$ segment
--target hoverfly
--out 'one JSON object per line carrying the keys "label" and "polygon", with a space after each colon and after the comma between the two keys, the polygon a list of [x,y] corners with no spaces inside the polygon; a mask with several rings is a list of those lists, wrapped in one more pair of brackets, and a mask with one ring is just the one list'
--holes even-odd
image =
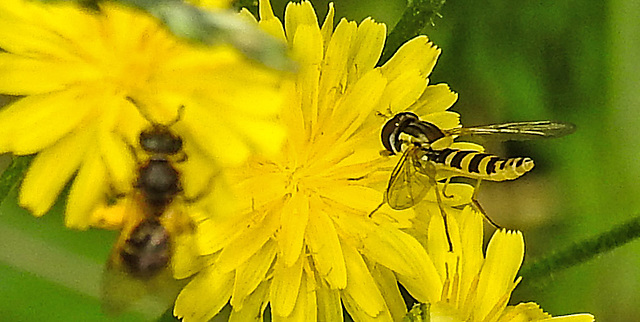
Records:
{"label": "hoverfly", "polygon": [[[469,127],[463,127],[444,130],[429,122],[422,120],[413,112],[401,112],[386,122],[381,131],[381,139],[387,153],[391,155],[403,153],[392,172],[385,192],[383,204],[387,203],[392,209],[399,210],[410,208],[422,200],[432,188],[436,189],[436,195],[442,215],[446,218],[437,185],[437,176],[458,177],[465,177],[477,180],[501,181],[516,179],[532,169],[534,165],[533,160],[527,157],[505,158],[477,151],[448,148],[456,136],[490,135],[503,140],[524,140],[542,138],[560,137],[572,133],[576,127],[570,123],[547,121],[518,122]],[[472,197],[472,203],[494,226],[499,227],[486,216],[476,198],[477,188]]]}
{"label": "hoverfly", "polygon": [[177,250],[195,258],[198,254],[192,247],[195,243],[195,225],[174,199],[183,191],[180,173],[173,164],[184,159],[181,137],[173,133],[169,128],[180,119],[181,107],[176,120],[169,125],[155,124],[140,133],[138,145],[148,156],[145,161],[139,163],[136,180],[132,194],[121,199],[120,204],[124,213],[125,222],[108,259],[102,281],[102,291],[103,309],[108,313],[116,314],[134,308],[156,318],[171,305],[184,283],[174,279],[174,267],[172,259]]}

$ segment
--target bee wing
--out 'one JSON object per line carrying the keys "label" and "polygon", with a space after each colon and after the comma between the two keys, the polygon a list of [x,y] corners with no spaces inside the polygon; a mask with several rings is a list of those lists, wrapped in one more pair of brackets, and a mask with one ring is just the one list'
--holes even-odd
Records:
{"label": "bee wing", "polygon": [[446,135],[469,136],[491,135],[497,139],[505,141],[510,140],[527,140],[543,138],[550,138],[561,137],[573,133],[576,129],[575,125],[566,122],[546,121],[531,121],[529,122],[521,122],[494,124],[481,126],[457,128],[444,131]]}
{"label": "bee wing", "polygon": [[413,206],[423,199],[426,194],[432,187],[432,180],[424,169],[420,162],[422,162],[417,155],[418,148],[412,147],[403,154],[391,174],[385,196],[386,200],[390,207],[397,210],[401,210],[409,208]]}
{"label": "bee wing", "polygon": [[133,311],[141,313],[150,320],[156,320],[171,307],[185,283],[174,279],[170,269],[166,269],[160,272],[149,280],[145,280],[134,277],[124,270],[122,266],[117,266],[110,262],[103,273],[101,294],[103,311],[110,315],[117,315],[127,312]]}

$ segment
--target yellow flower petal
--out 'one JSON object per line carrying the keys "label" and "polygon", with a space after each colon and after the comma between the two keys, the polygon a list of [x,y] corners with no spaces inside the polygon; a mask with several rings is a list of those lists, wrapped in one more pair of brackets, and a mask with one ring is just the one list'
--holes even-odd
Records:
{"label": "yellow flower petal", "polygon": [[368,268],[360,254],[352,247],[342,244],[342,247],[349,278],[347,282],[347,286],[342,293],[345,306],[355,320],[362,320],[365,314],[367,318],[383,317],[391,322],[391,317],[383,297],[370,273]]}
{"label": "yellow flower petal", "polygon": [[340,322],[344,320],[342,308],[339,291],[320,281],[320,287],[318,287],[316,291],[318,312],[318,321],[333,321]]}
{"label": "yellow flower petal", "polygon": [[[376,23],[372,18],[366,18],[360,23],[354,42],[354,47],[355,49],[353,61],[354,70],[349,72],[355,80],[363,76],[363,74],[374,68],[378,62],[383,49],[385,39],[387,30],[385,25],[381,23]],[[359,50],[362,48],[367,48],[367,50]]]}
{"label": "yellow flower petal", "polygon": [[316,293],[312,290],[316,289],[312,278],[308,277],[306,273],[301,276],[300,289],[297,295],[297,297],[293,311],[287,316],[279,316],[275,311],[273,318],[276,321],[317,321]]}
{"label": "yellow flower petal", "polygon": [[77,127],[87,115],[91,107],[92,99],[85,100],[82,96],[87,94],[78,89],[26,97],[17,101],[0,111],[0,152],[12,151],[17,154],[31,154],[50,146]]}
{"label": "yellow flower petal", "polygon": [[318,20],[312,5],[311,2],[306,1],[298,3],[289,2],[286,7],[284,24],[287,36],[287,38],[291,41],[296,38],[296,33],[299,27],[304,26],[310,26],[315,28],[313,29],[319,29]]}
{"label": "yellow flower petal", "polygon": [[173,277],[177,279],[183,279],[192,276],[198,272],[203,268],[203,262],[197,257],[200,256],[198,249],[193,247],[195,244],[195,240],[191,234],[180,234],[174,238],[174,242],[173,256],[171,259]]}
{"label": "yellow flower petal", "polygon": [[259,24],[260,28],[269,34],[281,40],[286,42],[287,39],[285,35],[284,27],[279,18],[276,17],[273,11],[270,1],[259,1],[259,14],[260,18]]}
{"label": "yellow flower petal", "polygon": [[273,314],[277,316],[287,317],[293,312],[300,293],[302,292],[301,288],[303,271],[302,268],[303,261],[301,257],[300,259],[292,265],[288,267],[282,264],[276,264],[274,271],[274,278],[273,278],[270,290],[270,301]]}
{"label": "yellow flower petal", "polygon": [[487,247],[487,253],[485,262],[480,277],[480,281],[477,292],[479,297],[483,298],[483,304],[477,308],[476,315],[481,317],[492,309],[494,303],[504,296],[505,292],[509,292],[512,290],[515,277],[524,257],[524,242],[521,232],[511,232],[502,230],[495,233]]}
{"label": "yellow flower petal", "polygon": [[562,316],[557,317],[549,318],[541,320],[539,321],[544,321],[565,322],[594,322],[595,320],[594,316],[590,314],[574,314],[570,315]]}
{"label": "yellow flower petal", "polygon": [[407,307],[399,288],[396,278],[391,270],[377,264],[371,271],[372,276],[378,285],[382,295],[392,316],[394,321],[401,321],[407,312]]}
{"label": "yellow flower petal", "polygon": [[312,253],[313,259],[319,274],[324,277],[329,285],[334,289],[342,289],[346,286],[347,280],[347,273],[339,238],[335,229],[334,224],[328,215],[322,212],[314,211],[310,216],[307,230],[306,241]]}
{"label": "yellow flower petal", "polygon": [[197,244],[203,254],[212,254],[218,251],[227,245],[233,240],[249,226],[246,222],[250,220],[249,214],[244,216],[238,216],[230,218],[223,218],[226,220],[215,220],[212,218],[208,218],[198,224]]}
{"label": "yellow flower petal", "polygon": [[108,180],[106,170],[100,155],[101,154],[97,153],[95,146],[87,151],[88,156],[81,165],[70,191],[67,204],[65,223],[67,227],[77,229],[87,229],[91,223],[91,217],[86,215],[93,211],[96,204],[103,199],[108,187]]}
{"label": "yellow flower petal", "polygon": [[367,73],[352,86],[352,89],[345,94],[332,115],[342,126],[336,125],[336,133],[341,135],[342,140],[349,138],[359,127],[367,117],[373,113],[380,99],[384,92],[387,82],[377,70],[373,70]]}
{"label": "yellow flower petal", "polygon": [[282,209],[281,226],[279,233],[279,243],[281,255],[285,266],[291,266],[298,260],[302,253],[304,242],[305,231],[308,222],[310,207],[308,198],[299,194],[293,194],[291,198],[286,202]]}
{"label": "yellow flower petal", "polygon": [[328,11],[324,21],[321,28],[321,33],[324,40],[323,48],[327,48],[330,40],[332,38],[334,25],[334,21],[335,11],[333,2],[328,3]]}
{"label": "yellow flower petal", "polygon": [[135,173],[130,170],[136,168],[136,163],[131,152],[131,147],[126,144],[123,137],[119,138],[111,132],[101,131],[98,135],[97,143],[101,151],[99,153],[105,163],[100,166],[106,166],[113,186],[118,192],[125,193],[130,191],[132,186],[131,184],[135,178]]}
{"label": "yellow flower petal", "polygon": [[267,304],[263,299],[268,296],[269,287],[269,283],[263,282],[257,287],[255,291],[248,295],[248,297],[242,302],[242,306],[236,309],[235,305],[228,322],[244,322],[249,321],[262,322],[264,319],[263,314]]}
{"label": "yellow flower petal", "polygon": [[84,65],[74,61],[44,61],[34,58],[20,57],[7,53],[0,53],[0,88],[0,92],[13,95],[32,95],[58,91],[66,88],[72,85],[79,80],[83,80],[88,81],[97,78],[98,74],[95,70],[89,69]]}
{"label": "yellow flower petal", "polygon": [[390,79],[389,85],[386,88],[379,105],[385,113],[388,109],[394,113],[404,111],[420,97],[427,87],[427,81],[416,71],[414,72],[406,72],[394,78]]}
{"label": "yellow flower petal", "polygon": [[247,229],[240,234],[235,240],[222,250],[216,264],[217,268],[223,272],[227,272],[237,268],[261,248],[273,235],[278,227],[278,217],[267,213],[265,221]]}
{"label": "yellow flower petal", "polygon": [[227,303],[231,295],[233,286],[234,276],[232,272],[223,273],[215,268],[206,270],[206,274],[199,274],[191,280],[189,284],[181,291],[177,299],[173,314],[178,318],[182,318],[187,321],[206,321],[210,319],[219,312]]}
{"label": "yellow flower petal", "polygon": [[346,53],[350,53],[353,39],[357,30],[357,25],[353,22],[349,22],[345,20],[341,20],[338,24],[328,45],[325,49],[325,58],[321,67],[322,73],[320,81],[320,93],[327,93],[319,98],[319,104],[326,102],[333,102],[338,94],[340,89],[346,82],[346,75],[347,71],[346,67],[349,57]]}
{"label": "yellow flower petal", "polygon": [[[411,108],[417,115],[427,115],[438,112],[443,112],[450,108],[457,100],[458,94],[450,90],[449,86],[446,84],[437,84],[429,86],[425,89],[417,103]],[[452,128],[442,125],[441,128]],[[452,126],[458,126],[460,122],[458,122]],[[453,111],[448,113],[454,113]]]}
{"label": "yellow flower petal", "polygon": [[[90,145],[94,154],[101,156],[108,180],[102,184],[106,187],[112,186],[115,193],[129,193],[135,184],[136,160],[142,163],[150,155],[140,151],[135,159],[130,150],[139,149],[138,138],[141,131],[155,124],[171,125],[171,131],[184,139],[193,158],[206,159],[216,172],[220,165],[237,165],[259,149],[274,154],[278,151],[285,132],[277,123],[281,102],[281,75],[249,61],[230,45],[208,46],[194,46],[174,37],[157,19],[139,10],[111,2],[100,3],[99,15],[73,3],[45,4],[21,0],[7,0],[0,9],[0,72],[5,77],[0,80],[0,93],[24,96],[0,111],[0,152],[19,154],[44,153],[77,132],[91,132]],[[112,191],[102,191],[101,199],[89,185],[81,184],[89,189],[84,193],[93,205],[83,203],[67,208],[74,213],[67,221],[82,226],[100,218],[92,218],[93,210],[104,209]],[[77,150],[66,150],[71,161],[78,156],[88,158],[70,163],[67,170],[50,178],[63,177],[67,179],[80,163],[95,164],[86,153],[87,145],[76,145]],[[38,215],[48,210],[64,182],[55,180],[45,192],[55,195],[40,195]],[[204,180],[198,180],[199,188],[183,180],[184,190],[196,196],[202,190]],[[203,0],[203,4],[219,9],[228,6],[228,0]],[[227,135],[234,140],[215,148],[203,148]],[[23,193],[30,207],[34,202],[28,191]],[[229,201],[219,201],[219,208],[228,208]],[[83,216],[75,208],[88,210]],[[84,192],[78,191],[74,194],[81,197]],[[61,166],[55,165],[50,170],[54,171]],[[36,173],[46,173],[41,169],[36,169]],[[29,189],[31,178],[24,187]],[[180,109],[186,112],[178,115]]]}
{"label": "yellow flower petal", "polygon": [[246,300],[259,286],[264,279],[274,260],[276,255],[276,244],[273,242],[267,242],[260,251],[256,252],[253,256],[236,271],[235,280],[231,303],[235,310],[242,310]]}
{"label": "yellow flower petal", "polygon": [[327,189],[321,194],[325,197],[337,203],[346,204],[350,204],[357,209],[368,209],[373,210],[379,205],[381,200],[379,191],[368,187],[356,185],[342,185],[344,186],[339,186],[332,189]]}
{"label": "yellow flower petal", "polygon": [[397,78],[399,74],[400,74],[407,70],[417,70],[423,75],[429,75],[434,67],[441,50],[434,45],[426,36],[419,36],[410,40],[401,46],[395,54],[381,68],[382,72],[389,78]]}
{"label": "yellow flower petal", "polygon": [[77,151],[84,151],[90,139],[89,133],[76,133],[69,135],[52,147],[38,154],[32,163],[23,180],[21,187],[19,199],[20,205],[30,210],[34,215],[39,216],[43,215],[51,206],[59,193],[80,165],[84,156],[82,153],[77,153]]}

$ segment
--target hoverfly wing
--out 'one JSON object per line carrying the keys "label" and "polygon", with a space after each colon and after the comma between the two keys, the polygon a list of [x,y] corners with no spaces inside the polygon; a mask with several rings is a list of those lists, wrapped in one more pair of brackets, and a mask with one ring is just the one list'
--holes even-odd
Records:
{"label": "hoverfly wing", "polygon": [[564,136],[573,133],[576,129],[575,125],[567,122],[547,121],[532,121],[528,122],[519,122],[495,124],[480,126],[456,128],[444,131],[447,135],[468,136],[476,136],[491,135],[493,138],[504,141],[513,140],[527,140],[545,138],[555,138]]}
{"label": "hoverfly wing", "polygon": [[385,197],[387,202],[392,209],[401,210],[409,208],[413,206],[423,199],[432,186],[430,178],[425,172],[420,170],[422,168],[418,154],[419,148],[412,147],[405,151],[392,172],[387,189]]}

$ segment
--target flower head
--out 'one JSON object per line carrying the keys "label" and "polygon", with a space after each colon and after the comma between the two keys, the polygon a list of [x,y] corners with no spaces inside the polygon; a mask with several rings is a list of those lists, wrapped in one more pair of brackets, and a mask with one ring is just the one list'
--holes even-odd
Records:
{"label": "flower head", "polygon": [[[405,44],[391,60],[381,67],[376,67],[385,39],[385,26],[367,18],[360,24],[343,20],[333,29],[333,6],[321,27],[310,2],[288,4],[284,25],[274,16],[269,1],[261,1],[259,25],[270,33],[287,41],[299,66],[293,95],[286,98],[281,118],[289,134],[281,152],[274,156],[252,156],[245,165],[226,171],[242,210],[226,216],[211,217],[198,224],[199,248],[209,257],[208,265],[183,290],[177,300],[174,314],[187,320],[209,320],[229,302],[233,308],[232,319],[254,320],[259,318],[269,303],[273,317],[328,321],[342,320],[342,303],[355,320],[377,319],[399,320],[407,312],[398,287],[398,281],[417,298],[427,301],[437,297],[442,286],[434,267],[422,246],[402,229],[410,226],[411,212],[391,212],[383,207],[370,219],[369,215],[382,201],[384,188],[397,159],[381,156],[380,129],[387,119],[381,115],[411,109],[438,125],[447,128],[458,126],[458,114],[446,111],[457,98],[445,85],[428,86],[428,77],[440,52],[426,37],[418,37]],[[425,203],[438,210],[436,203]]]}
{"label": "flower head", "polygon": [[[66,225],[75,228],[85,228],[92,224],[92,211],[103,204],[106,192],[127,193],[133,186],[137,159],[131,150],[137,148],[140,132],[154,124],[176,123],[171,128],[182,137],[190,161],[181,165],[185,184],[185,194],[193,196],[209,184],[208,180],[219,167],[239,164],[254,151],[275,152],[285,132],[273,122],[279,107],[279,76],[250,63],[229,46],[204,47],[186,43],[169,34],[157,21],[141,12],[109,2],[100,2],[100,12],[93,12],[68,3],[46,5],[24,0],[4,1],[0,11],[0,74],[0,93],[21,96],[18,100],[0,111],[0,153],[9,152],[20,155],[38,153],[24,179],[20,193],[20,203],[38,216],[47,212],[64,186],[75,175],[66,208]],[[221,8],[226,2],[208,1],[208,5]],[[181,105],[185,111],[179,115]]]}
{"label": "flower head", "polygon": [[426,246],[438,272],[443,288],[438,300],[428,303],[430,321],[537,321],[557,319],[564,321],[580,321],[589,322],[595,320],[591,314],[578,314],[553,318],[542,310],[536,303],[523,303],[513,306],[507,305],[511,295],[521,278],[516,278],[518,270],[524,258],[524,241],[521,233],[502,229],[495,233],[488,244],[485,257],[482,252],[483,238],[483,217],[467,206],[460,214],[449,218],[449,230],[454,246],[454,252],[449,252],[448,244],[443,243],[444,231],[443,221],[435,216],[429,226]]}

